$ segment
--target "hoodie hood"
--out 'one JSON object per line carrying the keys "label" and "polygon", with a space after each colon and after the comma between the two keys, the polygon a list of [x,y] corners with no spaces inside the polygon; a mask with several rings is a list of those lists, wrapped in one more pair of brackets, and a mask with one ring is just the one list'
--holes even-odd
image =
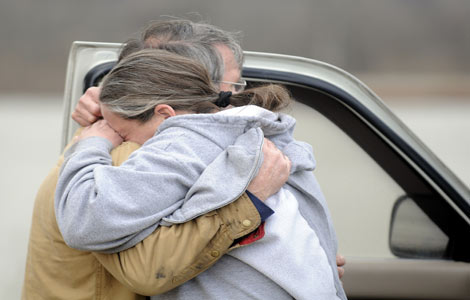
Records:
{"label": "hoodie hood", "polygon": [[165,131],[172,130],[179,127],[196,132],[201,135],[210,140],[224,149],[231,145],[241,136],[253,128],[259,128],[263,132],[264,136],[273,142],[282,152],[288,156],[292,163],[291,173],[304,170],[313,170],[316,164],[311,146],[303,142],[295,141],[293,137],[293,132],[297,121],[292,117],[286,114],[280,113],[275,113],[257,106],[251,105],[246,106],[230,108],[214,114],[191,114],[181,115],[169,118],[161,124],[156,134],[165,134]]}

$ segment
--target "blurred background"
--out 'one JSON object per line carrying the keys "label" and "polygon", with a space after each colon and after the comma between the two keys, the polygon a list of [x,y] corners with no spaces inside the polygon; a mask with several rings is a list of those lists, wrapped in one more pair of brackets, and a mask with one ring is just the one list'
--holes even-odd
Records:
{"label": "blurred background", "polygon": [[340,67],[362,80],[461,178],[470,185],[470,38],[470,1],[464,0],[353,0],[294,0],[220,1],[198,0],[144,0],[126,1],[122,0],[78,1],[56,0],[0,0],[0,136],[2,143],[0,150],[0,216],[2,232],[0,299],[20,299],[31,216],[35,194],[41,182],[60,154],[60,140],[62,125],[62,97],[68,52],[72,41],[123,42],[141,29],[148,21],[168,16],[207,21],[224,29],[243,32],[242,46],[245,50],[280,53],[317,59]]}

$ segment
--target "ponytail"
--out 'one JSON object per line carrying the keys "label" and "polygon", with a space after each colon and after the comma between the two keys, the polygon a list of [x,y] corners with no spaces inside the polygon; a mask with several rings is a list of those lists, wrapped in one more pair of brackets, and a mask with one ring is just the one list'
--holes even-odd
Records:
{"label": "ponytail", "polygon": [[[100,96],[100,102],[113,112],[125,119],[134,119],[145,123],[153,116],[154,108],[160,104],[170,105],[174,110],[189,111],[196,113],[208,113],[215,112],[230,104],[234,106],[255,105],[271,111],[279,111],[288,106],[292,101],[288,91],[283,86],[271,84],[250,89],[240,93],[231,95],[227,92],[220,93],[212,82],[207,70],[199,61],[163,50],[145,49],[129,54],[123,58],[103,80]],[[173,44],[172,52],[187,53],[188,44]],[[209,53],[205,47],[191,47],[191,53],[202,54]],[[225,95],[222,104],[220,102],[220,95]],[[140,47],[136,43],[135,48]]]}
{"label": "ponytail", "polygon": [[291,96],[287,89],[280,85],[274,84],[270,84],[258,87],[249,89],[237,94],[233,94],[230,98],[230,104],[234,106],[254,105],[259,106],[268,110],[276,112],[288,107],[292,102]]}

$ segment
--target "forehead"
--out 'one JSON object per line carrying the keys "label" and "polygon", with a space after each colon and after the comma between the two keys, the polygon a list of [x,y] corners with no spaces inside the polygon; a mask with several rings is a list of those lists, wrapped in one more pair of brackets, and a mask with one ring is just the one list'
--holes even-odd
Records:
{"label": "forehead", "polygon": [[125,121],[129,121],[120,117],[116,114],[112,112],[103,104],[101,104],[101,110],[103,117],[111,128],[120,134],[121,134],[121,131],[125,130],[130,125]]}
{"label": "forehead", "polygon": [[240,71],[234,55],[231,49],[227,46],[223,44],[217,44],[215,47],[220,54],[222,58],[224,65],[225,70],[227,71],[230,69],[234,69],[238,70],[238,73]]}

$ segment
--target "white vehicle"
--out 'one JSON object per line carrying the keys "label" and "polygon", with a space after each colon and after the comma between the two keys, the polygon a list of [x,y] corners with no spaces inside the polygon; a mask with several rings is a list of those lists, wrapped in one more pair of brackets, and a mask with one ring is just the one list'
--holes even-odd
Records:
{"label": "white vehicle", "polygon": [[[315,172],[329,204],[339,241],[339,252],[347,258],[346,273],[343,280],[348,299],[470,299],[470,190],[423,145],[418,139],[380,100],[372,91],[356,78],[336,67],[314,60],[298,57],[265,53],[246,52],[243,76],[251,85],[268,82],[282,83],[290,90],[296,102],[290,113],[297,119],[296,137],[313,145],[318,167]],[[70,54],[66,81],[62,147],[71,138],[77,126],[70,117],[78,99],[87,88],[97,83],[114,66],[121,44],[74,42]]]}

